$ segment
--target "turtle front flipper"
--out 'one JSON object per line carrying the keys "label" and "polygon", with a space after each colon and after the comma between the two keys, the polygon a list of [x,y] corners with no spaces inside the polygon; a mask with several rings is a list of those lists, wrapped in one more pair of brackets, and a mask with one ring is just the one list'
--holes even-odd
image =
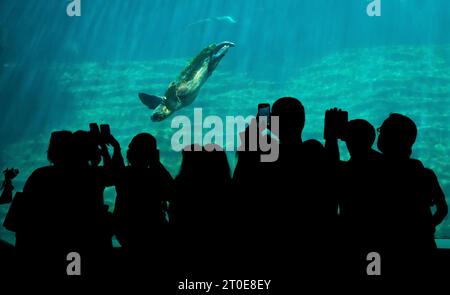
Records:
{"label": "turtle front flipper", "polygon": [[151,109],[154,109],[164,101],[164,97],[162,97],[154,95],[150,95],[143,93],[139,93],[139,97],[142,103]]}

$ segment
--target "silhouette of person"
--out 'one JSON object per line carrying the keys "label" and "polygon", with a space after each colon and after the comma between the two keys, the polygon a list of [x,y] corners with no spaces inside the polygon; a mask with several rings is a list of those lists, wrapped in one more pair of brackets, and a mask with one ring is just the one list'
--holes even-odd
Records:
{"label": "silhouette of person", "polygon": [[346,130],[344,139],[348,150],[351,157],[349,162],[361,162],[381,159],[381,154],[372,148],[376,138],[376,133],[375,129],[368,121],[361,119],[356,119],[348,122]]}
{"label": "silhouette of person", "polygon": [[[411,119],[403,115],[394,113],[387,118],[379,129],[378,146],[384,157],[383,175],[380,183],[383,187],[384,193],[379,208],[378,216],[380,221],[380,239],[382,243],[382,251],[385,255],[386,265],[385,269],[387,274],[428,275],[433,271],[430,264],[437,247],[434,238],[435,226],[443,220],[448,210],[444,195],[433,171],[425,168],[420,161],[411,158],[412,151],[417,135],[417,127]],[[432,205],[436,205],[436,212],[433,214],[431,209]]]}
{"label": "silhouette of person", "polygon": [[[177,194],[177,200],[174,207],[174,214],[176,226],[178,231],[177,235],[180,239],[179,246],[184,241],[188,240],[192,241],[179,251],[182,257],[191,258],[184,261],[185,266],[192,270],[193,266],[206,269],[212,269],[204,265],[212,262],[212,266],[226,262],[227,253],[223,253],[219,249],[227,249],[225,243],[231,244],[228,240],[222,238],[225,228],[229,226],[230,212],[229,197],[231,178],[230,169],[226,154],[220,146],[213,144],[208,144],[203,147],[196,145],[187,146],[182,153],[182,163],[179,173],[175,179]],[[215,261],[210,261],[213,256]]]}
{"label": "silhouette of person", "polygon": [[[276,183],[277,190],[288,198],[289,206],[284,210],[285,214],[290,213],[286,221],[314,235],[317,229],[315,226],[311,228],[305,227],[306,222],[315,221],[318,226],[324,222],[329,226],[329,222],[336,218],[337,210],[336,204],[326,186],[330,185],[330,173],[329,160],[326,156],[325,151],[321,143],[316,140],[303,141],[302,134],[305,123],[305,111],[301,102],[294,98],[286,97],[278,100],[273,104],[272,111],[272,116],[279,116],[279,134],[277,134],[280,144],[279,150],[280,150],[279,160],[275,163],[277,173],[273,176]],[[313,213],[309,208],[317,208],[320,212],[320,214]]]}
{"label": "silhouette of person", "polygon": [[[111,239],[113,234],[112,215],[108,210],[108,206],[104,202],[104,192],[105,188],[114,184],[123,163],[123,159],[120,152],[120,146],[113,136],[109,134],[107,138],[101,137],[94,133],[80,130],[73,134],[74,140],[74,166],[72,170],[74,174],[73,178],[78,181],[85,192],[83,195],[76,196],[77,199],[72,202],[77,206],[72,205],[75,214],[83,213],[83,218],[78,218],[78,224],[73,226],[79,231],[79,241],[84,241],[82,248],[86,249],[89,255],[94,256],[98,263],[92,266],[101,268],[108,257],[112,247],[112,243]],[[109,154],[106,154],[102,148],[106,143],[111,144],[115,150],[111,161]],[[103,159],[104,165],[99,166]],[[101,271],[99,268],[95,271]]]}
{"label": "silhouette of person", "polygon": [[26,270],[23,274],[27,274],[30,261],[42,266],[37,276],[49,276],[55,278],[66,278],[67,254],[76,251],[83,257],[84,273],[92,275],[101,275],[102,264],[107,257],[111,248],[111,235],[107,228],[106,211],[103,201],[103,190],[105,185],[97,170],[89,163],[93,158],[96,144],[90,133],[82,131],[72,133],[68,131],[52,132],[47,155],[51,165],[36,169],[26,181],[22,194],[16,195],[5,220],[5,227],[16,233],[16,248],[19,254],[20,269]]}
{"label": "silhouette of person", "polygon": [[[111,238],[113,234],[113,219],[112,215],[108,210],[108,206],[104,204],[104,188],[114,185],[123,169],[124,163],[120,146],[116,139],[110,133],[101,135],[94,132],[78,131],[74,133],[76,154],[75,155],[76,162],[74,171],[77,171],[79,175],[85,177],[81,179],[85,183],[87,188],[94,194],[83,200],[84,204],[80,198],[80,203],[83,208],[97,208],[92,213],[90,224],[85,225],[95,234],[97,245],[103,245],[102,248],[106,249],[111,248]],[[112,159],[107,149],[106,145],[111,145],[113,149]],[[100,231],[104,239],[100,241]],[[103,166],[99,165],[103,160]]]}
{"label": "silhouette of person", "polygon": [[302,135],[305,124],[305,110],[301,102],[294,98],[286,97],[277,100],[272,107],[272,116],[279,116],[279,131],[276,135],[279,139],[279,160],[275,162],[271,183],[276,190],[273,196],[278,196],[278,198],[273,198],[271,206],[278,212],[277,221],[273,222],[277,227],[279,231],[275,236],[281,243],[280,252],[285,254],[281,256],[290,263],[301,265],[301,269],[309,274],[308,277],[327,279],[329,271],[334,272],[335,261],[335,238],[337,214],[337,200],[334,192],[335,186],[332,176],[333,169],[332,162],[322,144],[318,141],[313,139],[304,141]]}
{"label": "silhouette of person", "polygon": [[4,175],[4,180],[0,188],[0,189],[4,190],[3,191],[0,197],[0,205],[10,203],[12,200],[12,196],[14,188],[12,181],[19,173],[20,172],[16,169],[10,168],[12,169],[7,169],[3,171]]}
{"label": "silhouette of person", "polygon": [[[250,249],[246,259],[250,259],[259,270],[268,270],[266,265],[271,265],[272,270],[276,264],[281,268],[289,268],[287,264],[307,270],[311,276],[320,275],[326,268],[325,264],[330,265],[330,261],[325,262],[330,256],[326,255],[322,231],[326,229],[326,236],[330,237],[337,217],[337,202],[329,190],[332,186],[329,162],[322,144],[315,140],[303,141],[302,134],[305,123],[305,110],[300,101],[291,97],[284,97],[277,100],[272,107],[272,115],[279,118],[279,131],[272,130],[273,137],[271,140],[279,139],[279,156],[277,161],[273,163],[259,163],[257,157],[252,157],[253,161],[240,162],[243,158],[239,156],[234,178],[236,192],[247,211],[243,220],[244,225],[254,233],[250,240],[244,240]],[[262,255],[266,266],[260,265]]]}
{"label": "silhouette of person", "polygon": [[370,252],[370,248],[375,246],[377,241],[374,237],[374,232],[377,227],[378,213],[376,205],[381,193],[378,189],[379,184],[375,181],[378,177],[380,172],[382,155],[372,148],[376,138],[376,130],[367,120],[358,119],[349,121],[346,125],[343,138],[345,142],[350,155],[349,162],[341,162],[336,174],[336,178],[339,184],[338,188],[339,202],[339,213],[342,237],[343,257],[341,264],[354,275],[365,276],[366,272],[362,267],[366,268],[366,256]]}
{"label": "silhouette of person", "polygon": [[[254,150],[250,147],[256,143],[257,143],[257,139],[251,137],[251,129],[255,130],[259,130],[257,120],[252,120],[249,126],[240,134],[241,144],[236,155],[237,159],[237,163],[233,173],[232,184],[233,190],[241,196],[238,199],[240,210],[239,216],[241,226],[245,224],[249,227],[253,218],[248,214],[252,212],[256,214],[256,210],[252,210],[251,206],[256,204],[249,199],[258,194],[258,191],[265,191],[260,185],[264,178],[264,177],[268,177],[269,173],[268,171],[270,167],[264,163],[261,163],[260,158],[261,153],[258,149]],[[263,136],[258,131],[258,136]],[[251,207],[247,207],[248,204]],[[245,202],[247,200],[250,202]]]}
{"label": "silhouette of person", "polygon": [[71,205],[66,196],[72,192],[73,184],[69,181],[72,177],[69,173],[73,156],[73,134],[68,131],[52,132],[47,155],[51,165],[36,169],[26,182],[22,194],[17,195],[13,201],[4,224],[8,230],[15,232],[16,238],[15,246],[19,255],[19,264],[18,269],[27,269],[30,260],[42,267],[37,275],[50,274],[65,274],[63,262],[65,261],[67,253],[63,250],[67,244],[68,234],[68,229],[65,223],[68,209],[70,211]]}
{"label": "silhouette of person", "polygon": [[137,271],[129,275],[141,276],[148,273],[139,273],[140,270],[151,270],[163,271],[164,266],[169,268],[172,254],[170,248],[168,223],[172,217],[168,216],[168,204],[172,204],[175,196],[174,183],[172,177],[159,160],[159,153],[156,139],[148,133],[140,133],[133,138],[128,147],[127,155],[128,165],[124,167],[116,183],[116,190],[117,194],[114,211],[115,225],[115,234],[125,253],[126,263],[131,263],[127,266]]}

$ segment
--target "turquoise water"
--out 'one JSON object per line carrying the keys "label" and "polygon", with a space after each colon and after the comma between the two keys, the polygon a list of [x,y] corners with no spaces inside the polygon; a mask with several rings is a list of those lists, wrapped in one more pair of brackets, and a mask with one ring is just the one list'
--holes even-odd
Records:
{"label": "turquoise water", "polygon": [[[173,176],[179,171],[180,155],[172,150],[170,140],[176,129],[171,128],[171,119],[156,123],[150,121],[151,112],[140,103],[136,93],[143,92],[161,95],[190,59],[208,44],[228,40],[236,43],[204,86],[194,103],[176,113],[193,119],[194,108],[202,108],[204,117],[211,115],[219,116],[254,115],[259,102],[272,102],[279,97],[288,95],[300,98],[306,109],[306,125],[304,138],[322,139],[324,109],[337,106],[348,110],[350,118],[365,118],[378,127],[391,111],[403,113],[414,119],[419,128],[419,136],[413,154],[435,171],[447,196],[450,196],[450,51],[450,2],[445,0],[382,0],[382,16],[370,18],[366,13],[367,0],[329,0],[227,0],[166,0],[156,1],[82,0],[81,16],[71,18],[66,15],[67,1],[23,1],[3,0],[0,4],[0,168],[15,167],[22,171],[13,183],[19,191],[34,168],[47,164],[46,153],[50,131],[64,129],[87,129],[90,122],[109,123],[113,134],[118,138],[124,150],[134,134],[145,131],[157,136],[162,160]],[[438,228],[438,238],[450,238],[450,219]],[[105,197],[108,204],[114,205],[114,190],[108,190]],[[0,238],[13,241],[11,234],[0,227]],[[1,222],[8,209],[8,205],[1,205],[0,217]],[[230,162],[233,167],[235,159],[230,152]]]}

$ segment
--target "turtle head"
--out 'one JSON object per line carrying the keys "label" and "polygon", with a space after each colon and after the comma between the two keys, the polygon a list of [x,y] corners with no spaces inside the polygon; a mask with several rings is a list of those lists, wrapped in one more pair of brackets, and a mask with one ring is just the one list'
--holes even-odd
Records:
{"label": "turtle head", "polygon": [[209,70],[210,72],[214,71],[216,67],[217,67],[221,60],[226,54],[231,47],[235,47],[235,44],[231,42],[227,41],[217,44],[213,44],[211,47],[211,56],[209,66]]}

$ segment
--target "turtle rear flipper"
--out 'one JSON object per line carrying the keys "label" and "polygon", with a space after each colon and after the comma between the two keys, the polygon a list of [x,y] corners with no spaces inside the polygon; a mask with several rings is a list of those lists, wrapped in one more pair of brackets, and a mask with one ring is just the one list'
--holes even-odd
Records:
{"label": "turtle rear flipper", "polygon": [[142,103],[151,109],[154,109],[164,101],[164,97],[154,95],[150,95],[143,93],[139,93],[139,97]]}

